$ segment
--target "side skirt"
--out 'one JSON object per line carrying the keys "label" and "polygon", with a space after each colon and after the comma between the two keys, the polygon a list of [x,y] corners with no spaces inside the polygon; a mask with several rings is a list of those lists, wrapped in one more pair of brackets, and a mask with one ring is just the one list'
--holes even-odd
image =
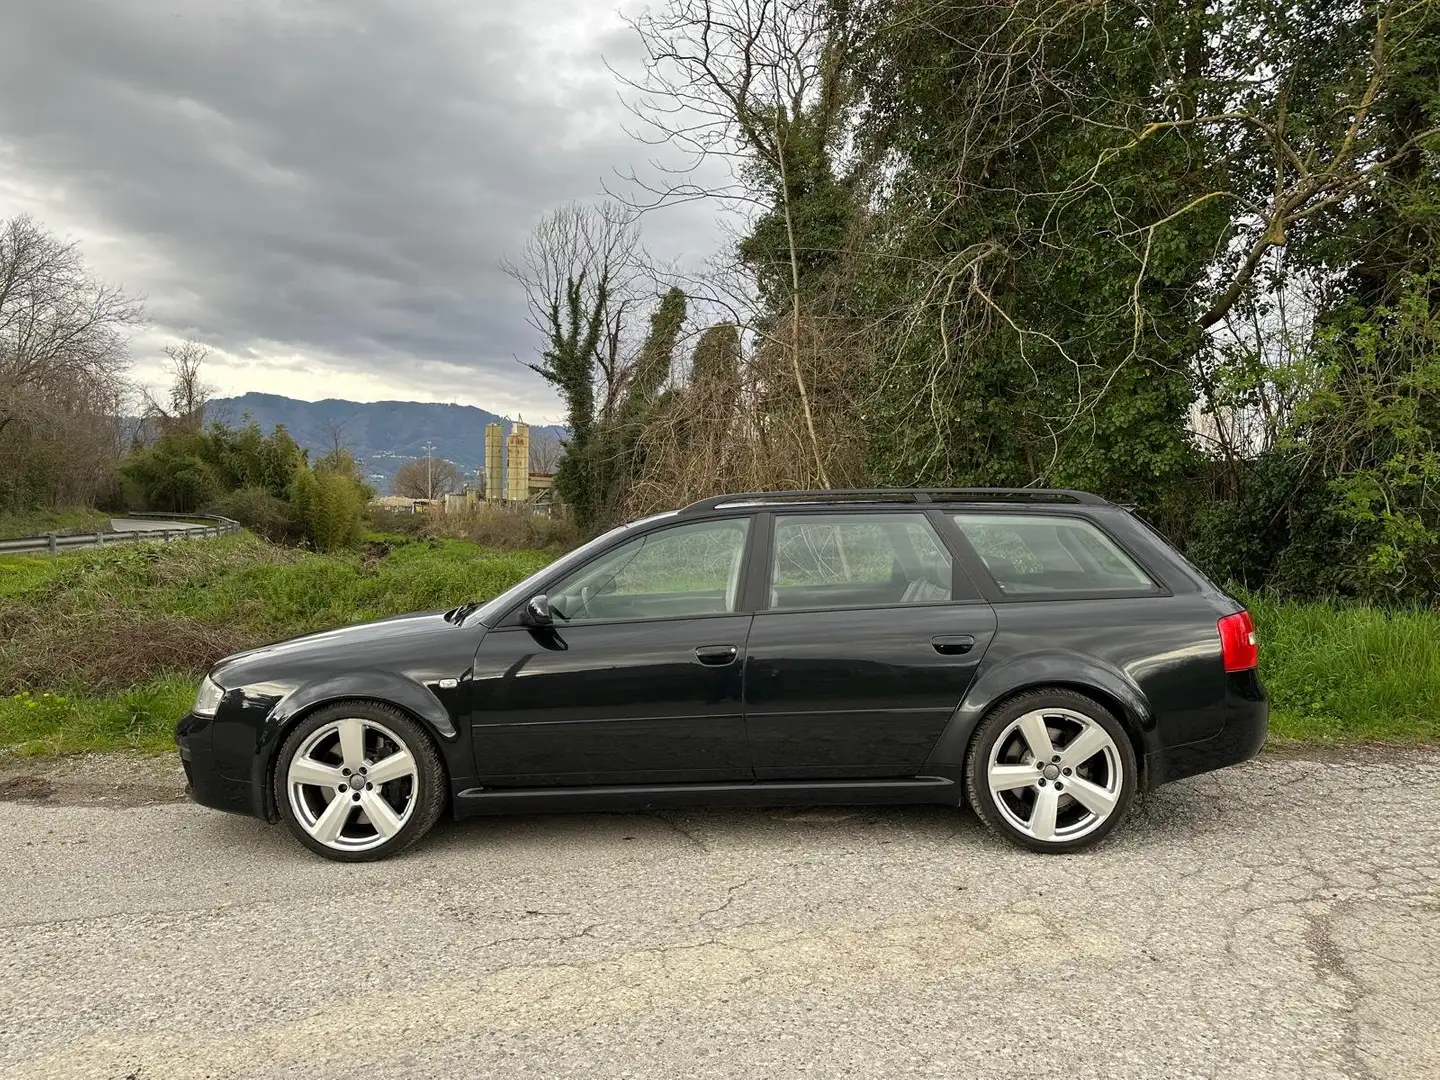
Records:
{"label": "side skirt", "polygon": [[458,818],[485,815],[588,811],[628,811],[691,807],[762,807],[835,804],[846,805],[935,803],[959,805],[961,788],[948,778],[931,776],[897,780],[850,780],[846,781],[706,783],[642,786],[600,786],[560,788],[471,788],[454,793],[454,815]]}

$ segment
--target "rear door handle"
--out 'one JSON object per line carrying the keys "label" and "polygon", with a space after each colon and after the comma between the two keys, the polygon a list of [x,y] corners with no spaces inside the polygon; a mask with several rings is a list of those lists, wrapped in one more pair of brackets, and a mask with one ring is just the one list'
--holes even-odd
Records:
{"label": "rear door handle", "polygon": [[738,655],[738,648],[733,645],[713,645],[696,647],[694,653],[700,663],[712,666],[724,666],[734,661]]}
{"label": "rear door handle", "polygon": [[957,655],[968,653],[973,647],[976,639],[971,635],[938,635],[931,638],[932,647],[939,653],[946,655]]}

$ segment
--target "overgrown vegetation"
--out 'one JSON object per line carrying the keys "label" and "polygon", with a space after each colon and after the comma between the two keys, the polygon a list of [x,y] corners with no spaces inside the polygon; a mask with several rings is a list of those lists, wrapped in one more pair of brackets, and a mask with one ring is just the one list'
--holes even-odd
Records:
{"label": "overgrown vegetation", "polygon": [[1433,610],[1389,611],[1369,606],[1283,601],[1253,595],[1246,598],[1256,622],[1261,648],[1261,673],[1272,703],[1272,736],[1284,740],[1343,743],[1365,741],[1405,743],[1440,742],[1440,613]]}
{"label": "overgrown vegetation", "polygon": [[543,565],[550,556],[537,552],[487,550],[461,540],[374,540],[357,552],[328,556],[275,546],[248,535],[204,542],[105,549],[57,556],[0,559],[0,745],[38,754],[100,748],[161,749],[168,745],[170,728],[192,698],[196,679],[217,659],[230,652],[303,633],[404,612],[443,609],[465,601],[487,599]]}
{"label": "overgrown vegetation", "polygon": [[[1440,590],[1440,137],[1440,0],[1309,2],[1148,0],[666,0],[635,19],[647,69],[626,89],[648,136],[687,153],[700,168],[630,206],[707,199],[740,217],[737,242],[682,287],[650,269],[625,207],[566,208],[540,225],[517,270],[542,339],[537,369],[563,392],[572,428],[566,489],[587,528],[719,490],[890,484],[1075,486],[1138,505],[1212,574],[1299,598],[1349,597],[1387,605],[1431,604]],[[705,375],[722,339],[728,340],[720,381]]]}

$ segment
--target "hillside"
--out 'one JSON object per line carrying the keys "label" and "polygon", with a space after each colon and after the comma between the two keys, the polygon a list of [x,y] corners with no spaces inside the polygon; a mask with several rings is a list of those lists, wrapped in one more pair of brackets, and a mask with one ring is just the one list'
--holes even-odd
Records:
{"label": "hillside", "polygon": [[[397,469],[407,460],[425,456],[424,444],[432,443],[434,456],[449,459],[471,477],[484,463],[484,428],[491,423],[501,423],[508,433],[512,420],[473,406],[399,401],[364,403],[335,399],[310,402],[277,395],[253,392],[234,398],[217,399],[209,404],[207,416],[235,425],[251,419],[267,431],[280,423],[312,456],[330,450],[337,430],[341,441],[358,456],[372,484],[384,492]],[[552,425],[532,425],[532,444],[541,431],[557,437],[563,429]]]}

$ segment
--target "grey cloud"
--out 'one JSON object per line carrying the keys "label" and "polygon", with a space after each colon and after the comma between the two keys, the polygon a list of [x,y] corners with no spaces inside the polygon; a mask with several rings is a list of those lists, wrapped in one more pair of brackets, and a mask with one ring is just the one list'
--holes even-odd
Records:
{"label": "grey cloud", "polygon": [[[0,34],[0,140],[30,187],[55,187],[107,231],[153,254],[141,279],[155,324],[238,353],[276,347],[336,357],[355,370],[394,374],[431,360],[473,368],[479,381],[534,382],[512,358],[534,348],[512,286],[495,268],[498,257],[516,248],[534,219],[557,202],[596,195],[608,176],[649,154],[629,141],[602,54],[623,55],[634,49],[623,33],[597,32],[592,50],[552,41],[557,21],[585,14],[586,0],[499,3],[458,0],[264,0],[21,0]],[[660,248],[703,252],[712,241],[706,211],[667,216]]]}

